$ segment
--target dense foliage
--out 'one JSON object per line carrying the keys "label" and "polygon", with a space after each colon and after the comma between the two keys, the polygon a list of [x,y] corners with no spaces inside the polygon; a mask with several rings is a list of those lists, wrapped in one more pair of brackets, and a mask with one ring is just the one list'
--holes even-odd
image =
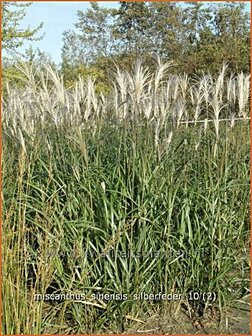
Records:
{"label": "dense foliage", "polygon": [[[107,97],[96,92],[91,78],[84,81],[81,77],[74,88],[65,88],[63,78],[48,65],[40,71],[25,64],[17,70],[24,73],[24,88],[9,87],[3,103],[3,334],[65,334],[126,332],[139,321],[144,325],[156,312],[167,320],[175,318],[184,310],[194,319],[201,322],[212,314],[216,332],[234,333],[233,324],[228,322],[228,309],[247,299],[249,294],[249,243],[250,239],[249,210],[250,148],[248,119],[249,77],[243,74],[226,76],[224,67],[217,77],[201,75],[196,82],[185,76],[169,75],[169,64],[159,64],[153,73],[138,61],[130,74],[117,67],[112,75],[114,91]],[[142,293],[182,294],[182,300],[172,301],[132,299],[133,295]],[[71,294],[76,296],[66,300],[34,300],[34,294]],[[212,293],[207,300],[201,296],[196,300],[190,300],[190,291],[198,293]],[[118,294],[118,299],[96,298],[99,293],[103,295]],[[123,293],[128,299],[119,298]],[[86,299],[79,300],[82,293]]]}
{"label": "dense foliage", "polygon": [[106,66],[112,61],[119,61],[128,69],[137,58],[141,57],[149,66],[156,54],[167,61],[173,60],[176,65],[174,69],[175,72],[185,72],[190,75],[207,71],[217,73],[223,61],[228,62],[230,72],[249,72],[250,38],[250,19],[244,3],[219,3],[215,4],[191,3],[184,4],[165,2],[142,2],[138,3],[126,2],[121,2],[118,9],[108,9],[101,7],[96,3],[91,3],[91,8],[85,11],[78,11],[75,29],[64,32],[64,44],[62,52],[63,61],[62,65],[64,70],[73,69],[80,64],[91,64],[106,71]]}

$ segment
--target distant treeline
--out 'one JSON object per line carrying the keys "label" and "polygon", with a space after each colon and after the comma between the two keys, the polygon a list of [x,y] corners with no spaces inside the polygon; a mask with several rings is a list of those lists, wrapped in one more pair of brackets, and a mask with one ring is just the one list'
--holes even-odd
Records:
{"label": "distant treeline", "polygon": [[182,5],[178,3],[159,2],[155,3],[149,2],[132,3],[128,2],[121,2],[118,9],[106,9],[95,3],[91,3],[91,9],[84,11],[78,11],[77,15],[76,30],[64,32],[64,45],[62,51],[62,68],[69,78],[74,77],[76,68],[88,64],[96,65],[106,68],[108,62],[112,59],[129,67],[135,59],[140,57],[147,62],[151,63],[156,54],[160,56],[165,60],[174,60],[174,71],[193,74],[208,70],[212,73],[218,72],[223,62],[228,62],[230,72],[249,72],[250,42],[250,19],[244,3],[234,3],[228,2],[219,4],[187,3]]}
{"label": "distant treeline", "polygon": [[[228,69],[229,73],[249,72],[250,56],[250,16],[245,3],[236,2],[208,3],[193,2],[185,3],[159,2],[120,2],[118,8],[109,9],[93,2],[88,10],[78,10],[75,29],[63,32],[62,61],[59,68],[64,76],[66,84],[70,86],[75,83],[79,76],[84,77],[90,76],[95,78],[99,89],[107,91],[109,71],[115,62],[129,70],[136,59],[141,58],[150,68],[158,55],[164,61],[173,61],[172,71],[176,73],[186,72],[189,76],[209,71],[213,74],[217,73],[224,62],[228,62]],[[32,60],[38,63],[49,62],[49,57],[42,52],[29,49],[26,54],[28,62]]]}

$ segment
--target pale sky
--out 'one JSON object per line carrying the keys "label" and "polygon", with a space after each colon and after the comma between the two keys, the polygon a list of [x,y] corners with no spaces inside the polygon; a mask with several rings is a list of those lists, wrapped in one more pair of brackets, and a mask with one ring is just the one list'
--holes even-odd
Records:
{"label": "pale sky", "polygon": [[[77,20],[77,15],[76,17],[77,10],[84,10],[90,7],[90,3],[86,1],[74,2],[76,1],[62,2],[47,1],[45,2],[34,2],[27,10],[27,14],[23,20],[21,27],[25,27],[29,26],[33,28],[39,25],[40,22],[45,22],[40,32],[45,34],[44,38],[40,41],[25,43],[23,50],[31,45],[35,48],[39,47],[40,50],[49,53],[57,64],[61,62],[61,49],[63,45],[62,38],[62,33],[66,30],[74,28],[74,24]],[[102,1],[104,2],[97,2],[102,6],[109,8],[114,8],[120,5],[116,2]],[[250,2],[246,2],[248,11],[250,11]]]}

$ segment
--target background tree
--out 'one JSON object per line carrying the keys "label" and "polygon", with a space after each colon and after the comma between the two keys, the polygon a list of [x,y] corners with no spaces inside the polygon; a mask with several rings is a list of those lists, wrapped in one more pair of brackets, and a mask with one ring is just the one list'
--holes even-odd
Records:
{"label": "background tree", "polygon": [[118,10],[114,10],[113,15],[114,21],[113,30],[113,36],[118,42],[118,53],[125,54],[137,55],[140,57],[144,55],[148,49],[152,48],[151,40],[149,35],[150,23],[150,12],[147,3],[143,2],[134,3],[126,2],[122,2]]}
{"label": "background tree", "polygon": [[160,56],[164,59],[175,59],[181,52],[182,41],[181,38],[182,36],[181,31],[182,27],[181,16],[181,8],[175,3],[134,3],[122,2],[118,10],[114,11],[114,25],[113,30],[114,38],[118,40],[118,44],[120,47],[118,54],[134,61],[134,59],[140,57],[150,63],[156,55]]}
{"label": "background tree", "polygon": [[28,27],[24,29],[20,28],[20,21],[24,18],[26,14],[26,9],[33,3],[28,3],[22,4],[24,3],[10,2],[2,2],[1,6],[2,10],[2,48],[8,53],[15,52],[17,48],[21,47],[25,41],[29,40],[30,41],[35,41],[40,39],[43,37],[37,37],[35,36],[44,24],[40,23],[36,28],[32,29]]}
{"label": "background tree", "polygon": [[76,78],[81,69],[91,66],[97,69],[106,77],[106,71],[112,62],[116,62],[127,68],[131,67],[137,57],[151,65],[156,56],[161,56],[165,61],[174,60],[174,66],[171,71],[188,73],[190,75],[208,71],[216,73],[225,61],[229,63],[229,71],[235,72],[244,71],[249,72],[250,38],[250,25],[249,16],[244,3],[205,4],[192,2],[186,4],[182,7],[179,3],[165,2],[121,2],[118,9],[104,9],[95,3],[91,3],[91,8],[84,12],[78,10],[76,27],[78,31],[69,31],[64,33],[64,46],[62,52],[62,65],[63,73]]}
{"label": "background tree", "polygon": [[64,31],[63,36],[62,61],[61,68],[67,85],[72,85],[79,75],[83,77],[91,76],[95,78],[99,86],[103,87],[106,79],[105,76],[107,61],[113,53],[115,48],[115,41],[112,35],[112,19],[113,9],[104,8],[95,3],[90,3],[91,8],[87,9],[85,12],[80,9],[77,13],[77,21],[75,24],[75,30]]}
{"label": "background tree", "polygon": [[[2,18],[2,47],[6,54],[3,58],[2,67],[3,89],[3,96],[5,96],[7,91],[7,81],[10,85],[14,84],[20,87],[24,84],[22,78],[23,74],[19,71],[15,65],[20,62],[27,62],[36,61],[37,66],[43,62],[48,64],[50,57],[38,49],[35,51],[31,47],[23,53],[18,52],[18,49],[23,46],[25,41],[35,41],[40,40],[42,36],[36,38],[36,35],[43,25],[41,22],[36,28],[31,29],[30,27],[26,28],[21,28],[20,25],[23,18],[25,17],[27,8],[33,3],[1,2]],[[52,60],[50,64],[53,64]]]}
{"label": "background tree", "polygon": [[211,63],[202,58],[199,52],[200,47],[204,44],[204,46],[214,43],[214,35],[209,25],[212,19],[212,14],[210,8],[201,3],[189,2],[187,6],[183,12],[183,18],[182,18],[184,30],[183,31],[183,54],[179,56],[180,64],[183,68],[186,73],[194,73],[202,70],[202,66],[206,63],[210,65]]}
{"label": "background tree", "polygon": [[155,2],[157,3],[151,3],[147,6],[149,6],[150,16],[150,27],[149,36],[152,40],[152,50],[157,54],[163,58],[167,60],[178,60],[179,55],[183,52],[183,43],[184,45],[183,37],[182,10],[180,6],[176,3]]}
{"label": "background tree", "polygon": [[97,58],[102,57],[108,57],[112,52],[114,43],[111,31],[111,17],[113,10],[104,8],[95,3],[91,3],[91,8],[85,11],[78,10],[77,15],[77,21],[75,25],[76,30],[68,30],[63,33],[63,48],[62,50],[63,60],[73,64],[87,62],[85,63],[92,62]]}
{"label": "background tree", "polygon": [[229,69],[234,72],[242,71],[249,72],[250,56],[250,17],[249,13],[245,11],[245,3],[225,3],[215,7],[212,6],[212,10],[214,14],[213,26],[213,30],[216,31],[216,44],[218,44],[220,61],[226,60],[229,64]]}

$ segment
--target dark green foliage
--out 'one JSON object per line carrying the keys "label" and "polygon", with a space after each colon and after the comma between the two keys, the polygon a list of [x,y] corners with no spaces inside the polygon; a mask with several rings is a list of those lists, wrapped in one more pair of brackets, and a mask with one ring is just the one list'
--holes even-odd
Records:
{"label": "dark green foliage", "polygon": [[[198,129],[194,127],[176,129],[170,146],[160,156],[160,149],[155,146],[153,124],[140,125],[127,121],[116,126],[106,120],[95,134],[84,128],[81,133],[51,127],[30,149],[26,157],[5,138],[3,176],[4,185],[3,232],[6,237],[4,244],[5,256],[7,248],[16,244],[8,258],[17,253],[18,246],[22,253],[17,257],[21,264],[11,264],[16,275],[30,269],[28,278],[24,276],[20,279],[20,290],[28,294],[34,287],[36,292],[51,293],[62,292],[85,293],[88,301],[99,304],[90,298],[93,293],[126,293],[129,300],[103,300],[106,307],[89,306],[84,303],[55,301],[49,304],[49,314],[39,313],[39,304],[32,301],[33,307],[37,310],[42,322],[31,330],[41,333],[55,332],[60,333],[86,333],[123,332],[131,325],[126,316],[144,315],[151,304],[159,308],[165,303],[134,300],[129,299],[132,294],[142,292],[153,293],[174,291],[186,295],[192,290],[202,292],[216,292],[217,302],[194,301],[189,303],[201,316],[209,304],[216,306],[223,315],[226,307],[245,294],[248,285],[249,225],[249,128],[238,124],[232,129],[221,127],[217,154],[214,153],[215,137],[210,129],[202,136],[199,147],[195,149],[198,139]],[[5,333],[18,332],[25,329],[13,328],[4,320]],[[9,298],[7,283],[4,288],[5,298]],[[160,141],[169,135],[163,130]],[[53,147],[49,149],[46,142],[49,138]],[[47,267],[41,267],[41,260],[47,263]],[[51,270],[46,278],[44,273]],[[25,324],[27,316],[22,316]],[[15,296],[16,300],[20,300],[20,296]],[[5,305],[5,317],[8,309]]]}
{"label": "dark green foliage", "polygon": [[[237,73],[241,71],[249,72],[250,38],[250,25],[249,14],[245,9],[245,3],[233,3],[217,4],[189,3],[181,5],[177,3],[162,2],[152,3],[133,3],[121,2],[119,9],[105,9],[94,3],[91,8],[85,12],[78,10],[78,20],[76,24],[77,31],[68,31],[64,33],[64,45],[62,54],[63,60],[63,72],[67,74],[66,70],[84,63],[99,67],[100,57],[106,58],[108,62],[116,61],[130,68],[137,57],[141,57],[149,65],[157,55],[166,60],[174,60],[173,72],[185,72],[190,75],[209,71],[216,74],[224,61],[228,62],[230,72]],[[104,69],[105,77],[108,72]]]}

